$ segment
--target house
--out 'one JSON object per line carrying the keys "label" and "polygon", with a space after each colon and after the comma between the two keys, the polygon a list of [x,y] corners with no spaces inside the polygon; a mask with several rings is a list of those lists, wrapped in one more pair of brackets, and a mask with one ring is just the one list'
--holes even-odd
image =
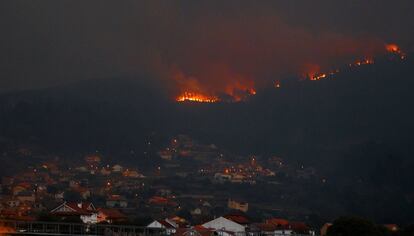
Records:
{"label": "house", "polygon": [[230,181],[231,181],[232,177],[232,176],[228,174],[216,173],[214,176],[214,181],[218,183],[224,183]]}
{"label": "house", "polygon": [[120,195],[111,195],[107,198],[106,202],[106,206],[112,208],[117,208],[115,207],[122,208],[126,208],[128,206],[128,202],[125,197],[124,197]]}
{"label": "house", "polygon": [[6,204],[8,207],[12,208],[17,207],[19,206],[21,202],[17,199],[11,199],[7,201]]}
{"label": "house", "polygon": [[4,209],[0,211],[0,216],[1,218],[10,219],[15,219],[20,216],[19,215],[18,211],[15,209]]}
{"label": "house", "polygon": [[230,181],[232,183],[243,183],[244,179],[245,181],[245,176],[241,174],[236,174],[232,175],[232,177]]}
{"label": "house", "polygon": [[279,227],[284,227],[289,226],[289,221],[285,219],[279,218],[270,218],[265,221],[265,223],[270,224],[272,224]]}
{"label": "house", "polygon": [[248,204],[247,202],[232,200],[234,199],[228,199],[228,208],[241,211],[243,212],[247,212],[248,210]]}
{"label": "house", "polygon": [[232,212],[234,213],[227,214],[223,216],[225,218],[234,222],[238,223],[238,224],[246,226],[250,224],[250,221],[246,215],[241,212]]}
{"label": "house", "polygon": [[81,167],[77,167],[76,170],[80,172],[88,172],[89,171],[87,167],[83,166],[79,166]]}
{"label": "house", "polygon": [[290,226],[293,231],[298,234],[308,234],[310,233],[310,229],[308,225],[306,223],[302,222],[290,222]]}
{"label": "house", "polygon": [[218,235],[220,234],[215,234],[215,231],[210,229],[207,229],[201,226],[194,226],[196,227],[186,228],[180,228],[176,230],[175,236],[207,236]]}
{"label": "house", "polygon": [[16,198],[21,202],[35,202],[36,198],[34,193],[31,191],[26,191],[28,190],[20,192],[16,195]]}
{"label": "house", "polygon": [[156,220],[147,225],[147,228],[154,229],[160,229],[165,230],[166,234],[169,235],[176,233],[176,229],[179,228],[178,224],[173,221],[169,219],[164,219],[166,220]]}
{"label": "house", "polygon": [[12,191],[13,195],[18,195],[18,193],[25,191],[30,189],[31,185],[29,183],[23,182],[13,187]]}
{"label": "house", "polygon": [[156,194],[163,197],[167,197],[171,195],[172,194],[172,190],[169,188],[165,186],[161,186],[161,185],[159,186],[153,186],[152,189],[156,190]]}
{"label": "house", "polygon": [[395,224],[387,224],[383,225],[387,230],[391,232],[395,232],[399,231],[399,226]]}
{"label": "house", "polygon": [[32,209],[38,212],[45,210],[47,209],[43,206],[43,204],[39,202],[36,202],[32,204]]}
{"label": "house", "polygon": [[91,193],[89,189],[87,188],[82,187],[78,187],[73,190],[78,193],[79,193],[79,194],[84,200],[89,198],[91,195]]}
{"label": "house", "polygon": [[161,150],[163,151],[159,151],[158,154],[162,159],[167,160],[172,160],[172,155],[171,151],[167,150]]}
{"label": "house", "polygon": [[249,233],[255,235],[270,235],[268,236],[274,235],[277,228],[275,225],[267,223],[254,223],[249,226]]}
{"label": "house", "polygon": [[161,206],[171,206],[173,207],[179,205],[176,202],[164,197],[156,196],[154,196],[149,199],[149,204]]}
{"label": "house", "polygon": [[113,172],[122,172],[123,171],[123,167],[121,165],[117,164],[113,166],[112,169]]}
{"label": "house", "polygon": [[61,192],[58,192],[54,194],[54,198],[59,201],[61,201],[65,198],[64,197],[65,192],[63,191],[59,191]]}
{"label": "house", "polygon": [[274,235],[292,235],[294,234],[293,230],[289,227],[281,227],[277,228],[274,232]]}
{"label": "house", "polygon": [[301,234],[305,234],[307,235],[315,232],[309,230],[311,229],[303,222],[290,222],[284,219],[272,218],[273,219],[268,219],[265,224],[273,225],[274,229],[273,230],[273,234],[278,235],[286,235]]}
{"label": "house", "polygon": [[62,204],[50,211],[51,214],[57,216],[64,218],[72,216],[79,217],[82,222],[85,223],[90,224],[94,224],[98,222],[97,218],[98,214],[95,207],[92,203],[87,203],[79,202],[81,203],[71,202],[64,202]]}
{"label": "house", "polygon": [[97,217],[98,223],[104,222],[112,224],[112,223],[121,222],[127,220],[127,217],[117,209],[110,209],[104,208],[100,208],[96,211],[98,211],[98,215]]}
{"label": "house", "polygon": [[250,229],[249,232],[261,235],[270,235],[268,236],[278,235],[282,236],[289,235],[293,235],[294,233],[292,229],[291,230],[290,225],[284,226],[277,226],[273,224],[269,223],[256,223],[258,224],[254,224],[250,225]]}
{"label": "house", "polygon": [[75,180],[70,180],[69,183],[69,187],[71,188],[75,188],[79,187],[79,182]]}
{"label": "house", "polygon": [[101,161],[101,157],[98,155],[89,155],[85,157],[85,162],[89,164],[90,165],[98,165]]}
{"label": "house", "polygon": [[242,225],[231,220],[227,219],[224,217],[220,217],[208,222],[207,222],[201,225],[205,228],[217,230],[221,230],[228,231],[235,233],[245,232],[245,230],[246,226]]}
{"label": "house", "polygon": [[188,227],[189,225],[188,221],[185,219],[181,217],[177,216],[172,216],[174,217],[171,217],[168,219],[178,225],[178,227],[183,228]]}
{"label": "house", "polygon": [[101,172],[100,170],[101,175],[105,175],[106,176],[111,174],[111,170],[107,168],[102,167]]}
{"label": "house", "polygon": [[143,178],[144,176],[137,171],[135,170],[128,170],[128,169],[124,171],[123,174],[124,177],[137,178]]}
{"label": "house", "polygon": [[322,227],[320,231],[320,235],[323,236],[327,235],[327,234],[329,227],[330,227],[334,224],[330,223],[325,223]]}
{"label": "house", "polygon": [[37,184],[36,188],[36,192],[39,193],[43,193],[47,191],[47,184],[43,183],[38,183],[40,184]]}
{"label": "house", "polygon": [[13,177],[5,176],[6,177],[2,177],[2,185],[7,186],[13,185],[15,180]]}
{"label": "house", "polygon": [[194,210],[190,211],[191,215],[201,215],[202,214],[202,210],[199,208],[195,208]]}
{"label": "house", "polygon": [[210,203],[206,201],[204,201],[202,205],[203,207],[210,208],[212,207]]}

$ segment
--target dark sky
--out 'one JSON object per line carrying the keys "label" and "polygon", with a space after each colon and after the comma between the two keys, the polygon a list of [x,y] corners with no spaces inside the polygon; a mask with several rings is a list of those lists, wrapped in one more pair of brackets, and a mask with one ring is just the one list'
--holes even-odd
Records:
{"label": "dark sky", "polygon": [[358,0],[336,1],[331,0],[247,1],[138,1],[134,0],[114,1],[86,1],[44,0],[40,1],[14,0],[0,1],[0,91],[51,86],[83,79],[117,77],[139,77],[165,84],[165,88],[176,90],[177,85],[190,83],[210,91],[216,89],[225,90],[228,84],[252,82],[257,86],[288,75],[306,72],[307,68],[313,66],[328,67],[364,56],[373,56],[381,52],[385,43],[396,42],[407,50],[413,49],[414,30],[414,2],[410,0]]}

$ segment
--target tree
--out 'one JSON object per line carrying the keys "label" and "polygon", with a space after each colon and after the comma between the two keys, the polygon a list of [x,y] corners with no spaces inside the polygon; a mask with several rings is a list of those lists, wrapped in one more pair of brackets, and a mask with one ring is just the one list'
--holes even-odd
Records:
{"label": "tree", "polygon": [[82,199],[79,193],[74,191],[68,191],[64,193],[64,196],[65,200],[72,202],[77,202],[82,200]]}
{"label": "tree", "polygon": [[398,235],[399,236],[414,236],[414,225],[410,225],[408,226],[401,231]]}
{"label": "tree", "polygon": [[334,221],[332,226],[327,230],[327,236],[383,236],[384,234],[382,230],[373,223],[371,221],[357,217],[341,217]]}

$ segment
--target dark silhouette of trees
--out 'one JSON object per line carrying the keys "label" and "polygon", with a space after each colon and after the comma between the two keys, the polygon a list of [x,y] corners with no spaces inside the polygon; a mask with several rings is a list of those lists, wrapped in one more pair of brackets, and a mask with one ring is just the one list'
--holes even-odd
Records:
{"label": "dark silhouette of trees", "polygon": [[356,217],[341,217],[334,221],[332,226],[328,228],[327,236],[383,236],[385,235],[383,230],[372,222],[368,220],[362,218]]}

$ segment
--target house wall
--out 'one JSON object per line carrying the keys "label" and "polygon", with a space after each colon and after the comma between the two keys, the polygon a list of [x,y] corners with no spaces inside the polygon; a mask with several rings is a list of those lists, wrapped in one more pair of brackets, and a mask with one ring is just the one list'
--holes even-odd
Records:
{"label": "house wall", "polygon": [[248,203],[241,203],[230,199],[228,202],[228,206],[230,209],[234,209],[239,210],[245,212],[249,211],[248,210]]}
{"label": "house wall", "polygon": [[147,226],[149,228],[165,228],[162,224],[157,221],[154,221]]}
{"label": "house wall", "polygon": [[98,223],[98,219],[96,218],[98,218],[96,213],[89,215],[81,215],[80,218],[81,219],[83,223],[90,224],[94,224]]}
{"label": "house wall", "polygon": [[223,217],[221,217],[206,223],[202,225],[203,227],[210,228],[217,230],[224,230],[234,232],[245,232],[245,228],[244,226],[227,219]]}

